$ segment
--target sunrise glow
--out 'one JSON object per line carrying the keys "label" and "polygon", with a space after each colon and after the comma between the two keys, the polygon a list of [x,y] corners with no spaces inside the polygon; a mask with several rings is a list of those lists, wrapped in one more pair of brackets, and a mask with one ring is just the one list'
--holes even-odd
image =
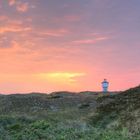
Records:
{"label": "sunrise glow", "polygon": [[31,92],[33,91],[48,92],[59,90],[78,91],[85,90],[101,91],[101,83],[104,78],[107,78],[110,83],[109,90],[123,90],[133,86],[137,86],[140,82],[139,78],[140,76],[140,29],[139,27],[140,23],[139,16],[140,10],[139,6],[140,2],[135,0],[123,0],[73,0],[59,0],[1,0],[0,3],[0,93]]}
{"label": "sunrise glow", "polygon": [[46,81],[58,84],[62,84],[66,85],[71,84],[76,84],[78,81],[75,79],[78,77],[86,75],[83,73],[77,73],[63,72],[56,72],[54,73],[44,73],[38,74],[38,77],[42,79],[42,80],[46,80]]}

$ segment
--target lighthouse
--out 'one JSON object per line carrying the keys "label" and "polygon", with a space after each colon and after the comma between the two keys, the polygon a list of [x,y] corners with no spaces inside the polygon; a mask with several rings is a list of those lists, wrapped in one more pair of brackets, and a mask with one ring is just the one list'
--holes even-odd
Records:
{"label": "lighthouse", "polygon": [[103,92],[108,92],[109,82],[108,83],[107,79],[103,79],[105,80],[101,83],[102,85]]}

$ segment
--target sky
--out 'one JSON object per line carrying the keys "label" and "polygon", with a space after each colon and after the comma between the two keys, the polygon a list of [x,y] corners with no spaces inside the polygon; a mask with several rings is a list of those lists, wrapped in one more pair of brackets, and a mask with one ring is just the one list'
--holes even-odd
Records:
{"label": "sky", "polygon": [[101,91],[101,83],[105,77],[109,82],[109,90],[114,91],[124,90],[136,86],[140,84],[140,6],[140,0],[0,0],[0,92],[5,94],[14,93],[41,92],[49,93],[55,91],[85,91],[89,90],[94,91]]}

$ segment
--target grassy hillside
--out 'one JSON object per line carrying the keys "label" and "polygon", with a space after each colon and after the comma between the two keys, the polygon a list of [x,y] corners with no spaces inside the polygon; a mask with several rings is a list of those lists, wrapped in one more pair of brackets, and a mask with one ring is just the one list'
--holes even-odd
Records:
{"label": "grassy hillside", "polygon": [[0,95],[0,140],[140,140],[140,86],[135,88],[116,94],[109,93],[108,95],[103,95],[102,93],[86,92],[77,93],[63,92],[56,92],[49,95],[36,93],[20,95],[21,94],[9,95]]}

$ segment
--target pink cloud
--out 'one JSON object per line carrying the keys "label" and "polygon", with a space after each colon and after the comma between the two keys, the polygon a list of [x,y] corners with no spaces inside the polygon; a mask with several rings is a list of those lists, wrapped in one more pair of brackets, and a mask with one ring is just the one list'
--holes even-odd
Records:
{"label": "pink cloud", "polygon": [[16,0],[9,0],[9,5],[12,6],[16,4]]}
{"label": "pink cloud", "polygon": [[[15,6],[17,11],[20,12],[27,12],[29,8],[29,3],[28,2],[24,2],[24,3],[20,1],[14,0],[9,0],[9,6]],[[36,6],[31,6],[33,8]]]}
{"label": "pink cloud", "polygon": [[27,3],[19,3],[19,5],[18,3],[16,7],[17,11],[22,12],[27,12],[29,8],[29,4]]}
{"label": "pink cloud", "polygon": [[7,17],[2,15],[1,17],[0,15],[0,21],[4,21],[7,20]]}

